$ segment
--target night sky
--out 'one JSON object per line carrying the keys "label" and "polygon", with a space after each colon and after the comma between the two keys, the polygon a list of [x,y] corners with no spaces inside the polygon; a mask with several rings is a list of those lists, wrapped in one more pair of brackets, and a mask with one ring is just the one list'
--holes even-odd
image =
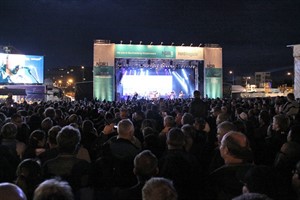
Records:
{"label": "night sky", "polygon": [[45,69],[67,66],[83,65],[87,67],[92,67],[93,61],[93,39],[107,39],[119,44],[120,40],[127,44],[131,39],[135,45],[142,41],[146,45],[152,41],[154,45],[162,42],[167,45],[173,42],[177,45],[184,43],[189,46],[191,42],[196,46],[208,43],[220,44],[223,49],[223,69],[228,70],[234,70],[235,74],[248,75],[254,75],[254,71],[266,71],[277,72],[293,69],[292,49],[285,46],[292,44],[300,44],[300,0],[170,0],[40,0],[0,0],[0,45],[11,45],[24,54],[37,55],[45,55]]}

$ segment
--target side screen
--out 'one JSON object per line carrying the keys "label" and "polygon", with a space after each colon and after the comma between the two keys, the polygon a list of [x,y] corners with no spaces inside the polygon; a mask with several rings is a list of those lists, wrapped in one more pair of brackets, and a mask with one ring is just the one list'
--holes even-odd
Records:
{"label": "side screen", "polygon": [[43,56],[24,55],[16,54],[1,54],[0,52],[0,84],[42,84],[44,79],[44,60]]}

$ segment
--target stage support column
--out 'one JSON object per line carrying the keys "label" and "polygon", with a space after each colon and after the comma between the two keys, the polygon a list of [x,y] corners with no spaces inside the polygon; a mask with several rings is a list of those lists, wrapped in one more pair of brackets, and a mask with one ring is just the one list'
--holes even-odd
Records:
{"label": "stage support column", "polygon": [[293,47],[294,66],[294,94],[296,98],[300,98],[300,45],[290,45],[287,47]]}
{"label": "stage support column", "polygon": [[112,101],[115,100],[115,68],[114,64],[115,56],[114,51],[115,53],[115,44],[111,44],[110,41],[106,40],[95,40],[94,43],[94,53],[93,76],[93,98],[95,98],[102,101],[104,100],[108,101]]}
{"label": "stage support column", "polygon": [[223,96],[223,92],[222,62],[222,48],[221,48],[217,45],[207,45],[209,46],[204,48],[204,97],[213,98],[218,98],[216,97],[222,98]]}

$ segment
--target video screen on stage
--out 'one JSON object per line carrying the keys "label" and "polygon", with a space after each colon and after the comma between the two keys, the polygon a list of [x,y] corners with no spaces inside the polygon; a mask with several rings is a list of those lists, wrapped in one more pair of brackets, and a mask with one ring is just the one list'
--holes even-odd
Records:
{"label": "video screen on stage", "polygon": [[16,54],[8,54],[0,53],[0,84],[42,84],[44,79],[44,60],[43,56],[26,55]]}
{"label": "video screen on stage", "polygon": [[134,98],[139,99],[143,98],[144,99],[153,100],[163,98],[167,99],[184,98],[188,98],[192,97],[195,86],[195,75],[194,68],[189,67],[185,68],[174,68],[166,67],[167,68],[133,67],[135,68],[128,67],[117,68],[116,73],[117,95],[122,99]]}

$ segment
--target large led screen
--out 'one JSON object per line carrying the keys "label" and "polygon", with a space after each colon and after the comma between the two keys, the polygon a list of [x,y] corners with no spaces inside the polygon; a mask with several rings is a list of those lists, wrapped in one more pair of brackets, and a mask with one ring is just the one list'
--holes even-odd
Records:
{"label": "large led screen", "polygon": [[133,67],[135,68],[127,67],[123,67],[116,70],[117,94],[121,99],[134,98],[132,97],[147,99],[158,99],[163,98],[167,99],[184,98],[188,98],[192,97],[193,92],[195,88],[195,74],[193,68],[151,68],[149,67],[145,68]]}
{"label": "large led screen", "polygon": [[44,60],[43,56],[24,55],[18,54],[6,54],[0,53],[0,84],[42,84],[44,79]]}

